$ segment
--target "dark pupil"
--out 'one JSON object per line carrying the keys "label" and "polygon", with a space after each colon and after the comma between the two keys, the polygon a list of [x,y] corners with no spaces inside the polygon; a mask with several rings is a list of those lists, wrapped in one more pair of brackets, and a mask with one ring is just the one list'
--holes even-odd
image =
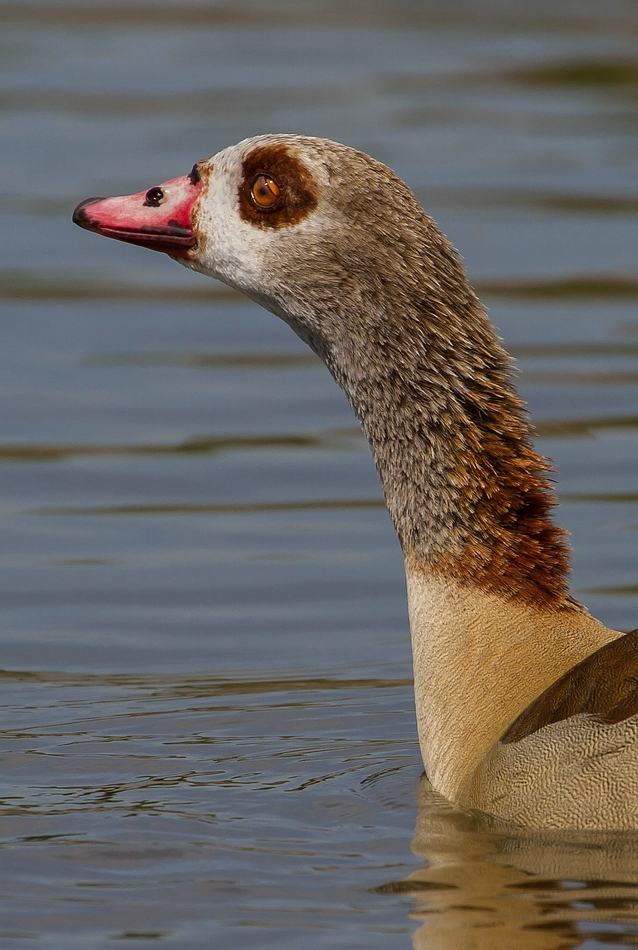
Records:
{"label": "dark pupil", "polygon": [[264,197],[264,198],[272,196],[272,193],[267,179],[262,179],[259,185],[258,190],[260,197]]}
{"label": "dark pupil", "polygon": [[159,187],[153,187],[146,193],[145,200],[145,205],[150,206],[158,206],[164,197],[163,189]]}

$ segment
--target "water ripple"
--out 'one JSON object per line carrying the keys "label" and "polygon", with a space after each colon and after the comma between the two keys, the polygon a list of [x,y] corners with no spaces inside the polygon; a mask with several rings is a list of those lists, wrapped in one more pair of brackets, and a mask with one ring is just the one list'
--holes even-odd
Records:
{"label": "water ripple", "polygon": [[358,428],[338,429],[316,434],[270,434],[211,436],[194,437],[177,443],[154,444],[150,443],[97,445],[85,444],[17,444],[0,446],[0,462],[49,462],[75,457],[173,455],[212,454],[220,452],[253,449],[293,448],[333,450],[350,450],[361,447],[363,438]]}
{"label": "water ripple", "polygon": [[143,504],[112,506],[47,507],[30,509],[27,513],[37,515],[69,515],[92,516],[115,515],[183,515],[216,514],[243,514],[294,511],[384,508],[386,504],[382,498],[355,499],[313,499],[302,501],[215,504],[209,503],[165,504]]}
{"label": "water ripple", "polygon": [[[134,284],[123,282],[121,278],[107,283],[103,278],[89,280],[84,272],[77,275],[70,273],[62,277],[42,272],[11,270],[0,271],[0,299],[32,299],[87,300],[91,299],[184,302],[228,301],[244,299],[239,292],[212,282],[206,285]],[[539,300],[634,299],[638,298],[638,278],[625,275],[602,274],[545,279],[483,279],[474,281],[475,290],[484,297]]]}

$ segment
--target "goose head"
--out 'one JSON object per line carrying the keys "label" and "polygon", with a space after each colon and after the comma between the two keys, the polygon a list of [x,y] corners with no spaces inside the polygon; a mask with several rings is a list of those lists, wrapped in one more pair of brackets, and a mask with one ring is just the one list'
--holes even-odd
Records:
{"label": "goose head", "polygon": [[431,292],[441,296],[441,282],[463,281],[456,256],[419,205],[407,185],[386,166],[359,151],[327,140],[291,135],[267,135],[250,138],[194,165],[191,173],[131,196],[87,199],[74,210],[76,224],[106,236],[167,253],[182,264],[235,287],[288,322],[334,369],[358,341],[363,342],[372,332],[391,337],[400,335],[400,327],[390,328],[391,310],[401,309],[402,297]]}

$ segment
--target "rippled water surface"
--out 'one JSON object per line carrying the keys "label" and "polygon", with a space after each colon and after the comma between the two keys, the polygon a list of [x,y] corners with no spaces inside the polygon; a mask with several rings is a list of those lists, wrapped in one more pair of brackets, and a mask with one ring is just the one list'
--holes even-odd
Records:
{"label": "rippled water surface", "polygon": [[0,2],[0,298],[2,307],[0,469],[0,678],[3,716],[0,743],[0,942],[6,947],[112,947],[112,941],[194,948],[588,948],[638,944],[638,838],[511,835],[450,807],[424,783],[415,731],[402,561],[368,453],[345,399],[323,368],[283,324],[248,301],[155,253],[106,241],[72,227],[71,208],[87,194],[128,194],[188,171],[194,161],[259,131],[295,131],[338,139],[370,152],[399,171],[457,246],[519,366],[543,451],[557,460],[561,520],[573,532],[575,592],[604,622],[627,630],[638,625],[638,321],[637,314],[638,20],[632,0],[441,2],[135,2]]}

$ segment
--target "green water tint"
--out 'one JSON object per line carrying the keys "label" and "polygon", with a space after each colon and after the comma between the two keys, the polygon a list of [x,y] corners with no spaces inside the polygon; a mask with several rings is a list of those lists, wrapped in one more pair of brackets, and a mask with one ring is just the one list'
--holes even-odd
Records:
{"label": "green water tint", "polygon": [[468,189],[434,188],[417,192],[417,198],[426,210],[433,208],[440,209],[473,207],[483,209],[527,209],[588,215],[614,215],[635,214],[638,210],[638,199],[632,195],[623,195],[536,191],[507,188],[488,188],[477,186]]}
{"label": "green water tint", "polygon": [[608,596],[634,596],[638,595],[638,583],[631,585],[612,585],[596,587],[589,587],[584,589],[582,593]]}
{"label": "green water tint", "polygon": [[578,277],[540,281],[475,281],[475,288],[479,294],[486,297],[537,300],[583,300],[599,298],[638,299],[638,279],[618,277],[607,277],[603,275],[597,277]]}
{"label": "green water tint", "polygon": [[412,679],[346,678],[327,677],[307,678],[292,677],[276,679],[258,678],[250,680],[237,680],[198,675],[176,677],[171,673],[150,675],[70,673],[52,671],[6,670],[0,669],[0,681],[11,682],[30,682],[59,687],[81,688],[110,687],[141,691],[145,695],[151,694],[155,696],[200,698],[229,695],[247,695],[278,692],[284,693],[301,691],[391,689],[412,687]]}
{"label": "green water tint", "polygon": [[[366,443],[361,430],[354,428],[314,434],[289,434],[235,435],[212,437],[200,436],[172,444],[77,445],[63,444],[5,445],[0,447],[0,463],[59,461],[74,457],[143,456],[210,454],[248,450],[293,449],[304,449],[353,451],[363,449]],[[638,416],[621,416],[578,419],[555,419],[534,421],[534,432],[539,437],[551,438],[582,437],[591,436],[597,431],[634,429],[638,427]]]}
{"label": "green water tint", "polygon": [[182,303],[214,303],[240,301],[244,299],[241,294],[220,284],[209,283],[191,286],[142,284],[132,285],[115,277],[109,282],[104,282],[103,276],[99,282],[88,281],[85,273],[71,274],[62,277],[49,273],[45,275],[16,269],[0,272],[0,299],[11,300],[48,300],[73,301],[96,300],[165,302]]}
{"label": "green water tint", "polygon": [[25,445],[5,446],[0,448],[0,461],[12,462],[19,461],[54,461],[79,456],[118,456],[182,454],[213,454],[219,451],[267,448],[316,448],[325,447],[325,442],[319,437],[295,435],[258,435],[256,436],[201,437],[186,440],[177,444],[154,445]]}
{"label": "green water tint", "polygon": [[313,499],[300,501],[212,504],[205,503],[132,505],[115,506],[32,509],[28,514],[41,515],[69,515],[90,516],[113,515],[194,515],[211,514],[215,515],[234,514],[253,514],[279,512],[373,509],[386,508],[382,498],[354,498],[352,499]]}
{"label": "green water tint", "polygon": [[626,417],[605,417],[585,419],[566,419],[540,420],[534,423],[534,431],[538,437],[553,438],[578,437],[590,437],[597,431],[622,430],[632,430],[638,428],[638,416],[628,416]]}
{"label": "green water tint", "polygon": [[267,369],[292,368],[322,365],[320,360],[310,350],[298,353],[168,353],[163,352],[153,353],[111,353],[93,355],[85,358],[84,365],[91,366],[179,366],[248,368]]}
{"label": "green water tint", "polygon": [[592,87],[614,88],[621,87],[638,87],[638,61],[619,59],[605,60],[581,60],[575,59],[526,70],[522,69],[506,74],[506,77],[527,84],[545,86]]}
{"label": "green water tint", "polygon": [[[164,285],[132,285],[125,282],[101,283],[88,283],[83,275],[62,280],[54,276],[41,277],[37,274],[18,271],[0,272],[0,300],[109,300],[187,303],[213,303],[239,301],[243,299],[239,292],[214,284],[188,286]],[[541,300],[638,299],[638,279],[602,275],[593,277],[570,277],[562,279],[522,281],[518,280],[474,280],[474,287],[478,294],[487,298],[503,298]]]}
{"label": "green water tint", "polygon": [[604,386],[611,385],[634,385],[638,383],[638,371],[595,372],[543,371],[532,371],[526,370],[524,374],[525,382],[552,384]]}
{"label": "green water tint", "polygon": [[513,356],[521,358],[548,358],[611,357],[638,356],[638,343],[629,342],[585,341],[573,341],[569,342],[560,342],[517,344],[507,347]]}
{"label": "green water tint", "polygon": [[363,436],[359,429],[354,428],[314,434],[273,434],[233,435],[209,437],[205,436],[195,437],[173,444],[88,445],[10,445],[0,446],[0,462],[38,462],[59,461],[73,457],[178,455],[209,454],[232,451],[287,448],[294,449],[349,450],[362,448]]}

